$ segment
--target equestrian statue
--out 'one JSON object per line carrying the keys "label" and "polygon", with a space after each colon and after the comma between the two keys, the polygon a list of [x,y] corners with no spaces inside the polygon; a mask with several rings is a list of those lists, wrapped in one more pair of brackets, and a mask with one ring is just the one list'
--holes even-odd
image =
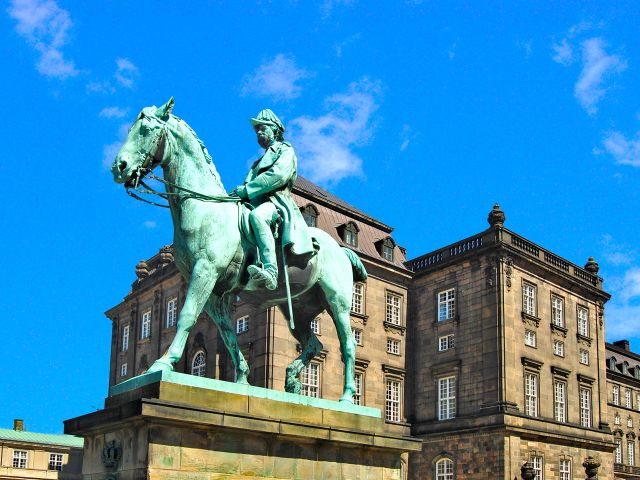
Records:
{"label": "equestrian statue", "polygon": [[[227,193],[205,145],[183,120],[171,113],[175,102],[172,98],[161,107],[146,107],[138,115],[112,166],[115,181],[124,185],[131,196],[141,199],[137,193],[156,193],[167,200],[174,226],[174,255],[176,266],[188,284],[185,301],[179,316],[175,337],[165,354],[155,361],[148,371],[170,371],[183,354],[189,333],[201,312],[205,311],[216,325],[236,367],[236,383],[248,383],[249,367],[239,348],[235,329],[231,319],[231,306],[238,295],[242,301],[261,307],[278,306],[287,320],[291,333],[301,345],[301,354],[287,367],[285,385],[286,392],[301,393],[300,372],[322,349],[322,345],[311,329],[311,321],[325,309],[332,318],[338,334],[344,367],[344,385],[341,401],[352,402],[355,391],[354,371],[355,347],[350,321],[353,282],[367,280],[366,270],[355,252],[341,246],[326,232],[306,225],[291,193],[297,174],[297,160],[292,146],[284,140],[284,126],[271,110],[263,110],[251,121],[264,155],[253,164],[243,184]],[[165,193],[156,192],[145,183],[146,178],[156,179],[165,185]],[[153,175],[156,166],[162,167],[163,178]]]}

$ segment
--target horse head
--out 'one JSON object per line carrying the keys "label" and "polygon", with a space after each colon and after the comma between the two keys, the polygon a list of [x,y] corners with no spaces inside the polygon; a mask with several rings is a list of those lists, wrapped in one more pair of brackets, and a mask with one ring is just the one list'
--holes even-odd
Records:
{"label": "horse head", "polygon": [[174,100],[172,96],[164,105],[158,108],[154,106],[143,108],[130,128],[125,142],[118,153],[111,167],[114,179],[118,183],[135,187],[145,174],[165,161],[165,146],[167,142],[167,123],[174,105]]}

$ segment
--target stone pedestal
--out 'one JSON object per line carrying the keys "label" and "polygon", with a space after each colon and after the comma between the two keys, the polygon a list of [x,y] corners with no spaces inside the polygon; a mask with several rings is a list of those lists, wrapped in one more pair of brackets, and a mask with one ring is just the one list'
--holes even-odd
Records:
{"label": "stone pedestal", "polygon": [[112,388],[103,410],[65,421],[65,433],[84,436],[83,479],[88,480],[172,479],[179,480],[250,479],[261,478],[313,480],[326,479],[401,480],[401,454],[421,450],[421,441],[412,438],[396,436],[385,432],[380,410],[237,384],[175,373],[158,372],[134,378]]}

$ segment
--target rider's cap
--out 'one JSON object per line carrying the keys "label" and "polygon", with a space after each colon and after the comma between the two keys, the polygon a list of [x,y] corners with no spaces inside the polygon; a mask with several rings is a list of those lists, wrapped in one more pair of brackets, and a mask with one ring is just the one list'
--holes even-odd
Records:
{"label": "rider's cap", "polygon": [[255,127],[261,125],[270,125],[275,126],[282,132],[286,131],[282,123],[275,114],[274,112],[269,109],[265,109],[260,111],[256,117],[250,119],[251,124]]}

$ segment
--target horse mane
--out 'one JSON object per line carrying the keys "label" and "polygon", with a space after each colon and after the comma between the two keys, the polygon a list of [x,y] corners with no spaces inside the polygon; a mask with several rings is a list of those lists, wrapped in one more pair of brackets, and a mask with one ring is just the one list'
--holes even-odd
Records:
{"label": "horse mane", "polygon": [[206,161],[210,166],[210,170],[218,187],[219,187],[224,191],[224,187],[221,180],[216,168],[213,163],[212,158],[208,151],[207,147],[190,125],[185,121],[181,118],[177,116],[172,114],[172,115],[177,121],[182,123],[188,130],[192,135],[199,145],[201,149]]}

